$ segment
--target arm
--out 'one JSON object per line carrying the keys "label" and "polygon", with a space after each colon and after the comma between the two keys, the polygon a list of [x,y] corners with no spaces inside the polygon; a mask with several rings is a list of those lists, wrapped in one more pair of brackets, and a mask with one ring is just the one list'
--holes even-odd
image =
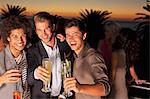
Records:
{"label": "arm", "polygon": [[33,50],[35,49],[31,50],[33,49],[28,49],[27,52],[27,61],[28,65],[27,72],[27,80],[29,84],[29,85],[33,85],[35,83],[36,79],[34,77],[34,70],[36,69],[37,65],[37,60],[36,62],[37,57],[35,57]]}
{"label": "arm", "polygon": [[80,93],[96,96],[105,96],[105,88],[103,83],[90,85],[86,84],[79,84],[77,80],[73,77],[69,78],[66,78],[64,82],[65,91],[66,90],[72,90],[76,92],[76,93]]}
{"label": "arm", "polygon": [[141,84],[147,81],[143,80],[140,80],[137,75],[135,71],[134,65],[133,64],[130,68],[130,73],[133,79],[135,80],[136,84]]}
{"label": "arm", "polygon": [[[36,59],[38,59],[34,53],[33,51],[29,51],[27,54],[28,66],[28,70],[27,68],[28,72],[28,80],[27,78],[29,85],[33,85],[38,82],[36,81],[39,80],[46,81],[49,77],[49,72],[47,70],[40,66],[38,66],[38,60]],[[37,49],[32,49],[35,50]]]}
{"label": "arm", "polygon": [[93,77],[93,81],[96,83],[92,84],[81,84],[76,80],[78,79],[73,78],[69,78],[65,79],[64,84],[65,89],[68,90],[73,90],[77,93],[82,93],[95,96],[107,96],[105,95],[109,94],[110,90],[110,86],[109,82],[108,77],[106,74],[107,69],[105,63],[104,65],[104,60],[99,55],[91,54],[91,56],[87,56],[88,58],[88,60],[89,64],[86,64],[91,66],[91,70],[90,68],[92,74],[91,76]]}
{"label": "arm", "polygon": [[136,73],[133,65],[130,67],[130,73],[133,79],[138,80],[138,77]]}
{"label": "arm", "polygon": [[118,57],[116,53],[114,51],[112,54],[111,64],[112,64],[111,68],[112,74],[111,78],[112,76],[111,81],[112,82],[113,82],[115,78],[116,70],[117,65],[118,61]]}
{"label": "arm", "polygon": [[15,83],[19,81],[21,76],[20,71],[15,69],[12,69],[5,72],[5,73],[0,76],[0,86],[2,86],[4,84],[11,83]]}

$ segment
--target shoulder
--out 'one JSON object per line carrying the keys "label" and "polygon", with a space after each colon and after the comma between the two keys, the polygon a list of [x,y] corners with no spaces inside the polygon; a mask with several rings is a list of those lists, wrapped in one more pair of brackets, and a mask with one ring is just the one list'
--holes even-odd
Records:
{"label": "shoulder", "polygon": [[4,57],[5,49],[4,49],[0,51],[0,60],[3,59],[4,59]]}
{"label": "shoulder", "polygon": [[117,49],[119,50],[114,50],[112,53],[112,55],[124,55],[125,53],[126,52],[122,49]]}
{"label": "shoulder", "polygon": [[32,52],[33,50],[33,52],[37,51],[39,47],[41,44],[42,43],[38,42],[34,44],[27,49],[27,52]]}
{"label": "shoulder", "polygon": [[92,48],[89,48],[86,55],[87,55],[88,59],[88,60],[92,62],[92,61],[96,61],[103,62],[104,64],[104,59],[100,52],[99,52],[96,50]]}

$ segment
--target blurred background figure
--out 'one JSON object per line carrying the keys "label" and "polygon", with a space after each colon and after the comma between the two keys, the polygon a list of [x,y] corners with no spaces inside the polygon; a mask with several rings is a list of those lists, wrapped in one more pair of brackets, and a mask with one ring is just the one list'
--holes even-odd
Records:
{"label": "blurred background figure", "polygon": [[140,80],[140,79],[137,74],[135,68],[137,68],[136,64],[137,65],[138,65],[139,57],[139,53],[140,55],[139,51],[140,51],[139,47],[139,43],[136,32],[132,29],[130,28],[122,28],[120,32],[125,38],[125,42],[123,46],[124,49],[126,54],[127,71],[126,77],[127,81],[128,84],[129,82],[129,84],[134,81],[135,81],[136,84],[141,84],[145,82],[145,80]]}
{"label": "blurred background figure", "polygon": [[113,43],[115,38],[119,33],[121,26],[117,23],[113,22],[109,22],[107,23],[106,23],[104,27],[105,33],[105,39],[100,40],[98,44],[97,50],[101,53],[102,53],[103,56],[105,60],[106,65],[108,70],[108,75],[110,79],[111,73],[111,62],[112,48],[112,43]]}
{"label": "blurred background figure", "polygon": [[126,77],[125,79],[126,71],[126,58],[125,49],[124,51],[123,46],[125,42],[126,38],[123,38],[125,37],[121,34],[117,36],[113,44],[112,45],[112,51],[111,66],[112,75],[111,76],[111,80],[112,88],[109,98],[116,99],[128,99],[127,91],[126,82]]}
{"label": "blurred background figure", "polygon": [[1,32],[2,25],[0,21],[0,52],[4,47],[4,45],[2,37],[2,30]]}

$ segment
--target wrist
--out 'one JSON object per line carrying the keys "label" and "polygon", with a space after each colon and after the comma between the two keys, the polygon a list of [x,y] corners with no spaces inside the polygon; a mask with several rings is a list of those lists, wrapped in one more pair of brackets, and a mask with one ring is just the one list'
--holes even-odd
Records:
{"label": "wrist", "polygon": [[36,68],[33,74],[35,79],[39,79],[38,78],[36,71]]}
{"label": "wrist", "polygon": [[0,80],[0,88],[5,82],[5,80],[1,75]]}
{"label": "wrist", "polygon": [[76,87],[77,87],[76,93],[81,93],[81,87],[78,83]]}

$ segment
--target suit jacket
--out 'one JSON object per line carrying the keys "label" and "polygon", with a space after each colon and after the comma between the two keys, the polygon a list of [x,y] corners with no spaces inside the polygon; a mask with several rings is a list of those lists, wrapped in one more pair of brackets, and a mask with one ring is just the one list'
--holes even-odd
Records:
{"label": "suit jacket", "polygon": [[[44,46],[43,46],[41,41],[38,42],[34,45],[30,47],[27,51],[27,56],[28,68],[27,72],[28,70],[28,74],[27,79],[30,87],[31,93],[31,99],[49,99],[50,97],[50,93],[45,93],[41,92],[41,89],[43,84],[41,80],[36,80],[34,77],[34,71],[38,66],[42,64],[42,60],[43,58],[47,58],[48,56],[48,55],[45,49],[44,50]],[[58,39],[57,41],[57,45],[58,45],[61,58],[61,61],[65,60],[64,59],[64,53],[65,53],[67,58],[70,59],[71,59],[71,50],[67,43],[68,42],[60,42]]]}

